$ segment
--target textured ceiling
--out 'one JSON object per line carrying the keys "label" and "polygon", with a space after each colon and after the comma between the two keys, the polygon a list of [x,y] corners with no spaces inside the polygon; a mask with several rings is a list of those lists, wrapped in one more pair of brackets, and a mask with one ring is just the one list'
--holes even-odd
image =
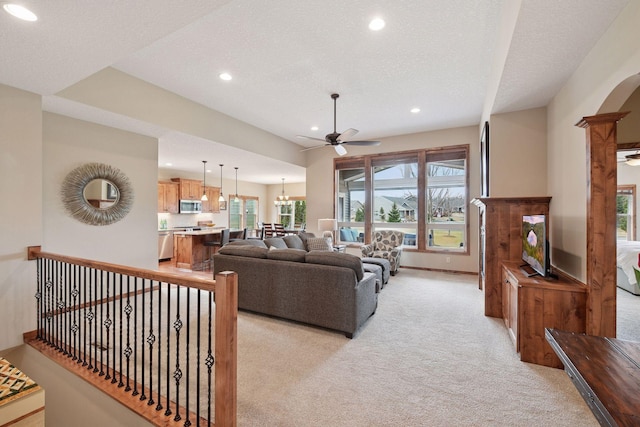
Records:
{"label": "textured ceiling", "polygon": [[[483,115],[543,106],[550,101],[629,0],[407,0],[403,1],[339,0],[308,1],[278,0],[263,2],[253,0],[199,1],[140,0],[125,2],[74,0],[40,2],[24,1],[41,19],[35,23],[21,22],[0,12],[0,83],[42,94],[46,110],[159,137],[160,165],[171,159],[178,169],[202,171],[197,147],[201,140],[61,99],[56,93],[106,67],[115,68],[308,148],[316,143],[295,138],[300,134],[322,138],[333,129],[333,106],[330,93],[338,92],[337,130],[360,129],[356,139],[371,139],[437,129],[479,124]],[[290,182],[304,181],[304,169],[239,152],[220,141],[205,141],[234,157],[242,170],[254,173],[245,180],[277,184],[279,177],[260,173],[260,168],[276,170]],[[373,16],[383,16],[387,26],[380,32],[371,32],[366,26]],[[216,76],[226,70],[235,78],[225,83]],[[414,106],[422,109],[417,115],[409,112]]]}

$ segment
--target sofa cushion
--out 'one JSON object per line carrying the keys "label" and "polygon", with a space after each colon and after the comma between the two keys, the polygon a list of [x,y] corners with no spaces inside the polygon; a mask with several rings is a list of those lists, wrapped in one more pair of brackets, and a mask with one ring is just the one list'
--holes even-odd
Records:
{"label": "sofa cushion", "polygon": [[218,253],[226,255],[232,255],[249,257],[256,258],[267,258],[267,253],[270,251],[265,247],[261,247],[250,245],[234,245],[228,244],[219,249]]}
{"label": "sofa cushion", "polygon": [[307,253],[305,259],[307,263],[321,264],[326,265],[350,268],[355,272],[357,280],[360,281],[364,276],[364,272],[362,262],[360,258],[352,254],[320,251],[312,251]]}
{"label": "sofa cushion", "polygon": [[265,243],[267,247],[274,247],[280,249],[287,249],[288,247],[283,238],[279,237],[269,237],[271,238],[264,239],[264,243]]}
{"label": "sofa cushion", "polygon": [[267,248],[267,247],[263,241],[258,239],[248,239],[244,240],[240,240],[227,243],[225,246],[256,246],[262,248]]}
{"label": "sofa cushion", "polygon": [[287,246],[289,248],[305,250],[306,252],[306,247],[304,243],[300,237],[296,235],[289,235],[284,237],[283,238],[283,239]]}
{"label": "sofa cushion", "polygon": [[312,238],[316,237],[314,233],[312,233],[304,231],[305,232],[300,232],[298,233],[298,237],[302,240],[305,245],[305,249],[306,247],[306,242],[308,238]]}
{"label": "sofa cushion", "polygon": [[297,262],[305,262],[306,251],[302,249],[289,248],[285,249],[278,249],[271,247],[267,254],[268,259],[288,261]]}
{"label": "sofa cushion", "polygon": [[332,252],[333,250],[328,240],[324,238],[318,238],[314,237],[312,238],[307,238],[306,245],[306,249],[309,251],[328,251]]}

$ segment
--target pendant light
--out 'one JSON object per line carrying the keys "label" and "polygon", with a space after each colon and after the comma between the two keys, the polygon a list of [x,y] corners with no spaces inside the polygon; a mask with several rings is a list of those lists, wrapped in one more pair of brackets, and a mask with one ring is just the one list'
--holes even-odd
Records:
{"label": "pendant light", "polygon": [[224,202],[225,200],[224,195],[223,197],[222,184],[222,172],[223,164],[219,164],[221,170],[220,181],[220,195],[218,201],[220,202]]}
{"label": "pendant light", "polygon": [[289,196],[285,195],[284,186],[284,182],[285,178],[282,178],[282,190],[281,195],[277,196],[276,200],[274,202],[275,206],[291,205],[291,201],[289,201]]}
{"label": "pendant light", "polygon": [[235,195],[234,202],[237,203],[239,202],[238,193],[238,167],[234,167],[235,171],[235,184],[236,186],[235,191]]}
{"label": "pendant light", "polygon": [[201,201],[208,201],[208,198],[206,194],[206,165],[207,161],[205,160],[203,160],[203,193],[201,199]]}

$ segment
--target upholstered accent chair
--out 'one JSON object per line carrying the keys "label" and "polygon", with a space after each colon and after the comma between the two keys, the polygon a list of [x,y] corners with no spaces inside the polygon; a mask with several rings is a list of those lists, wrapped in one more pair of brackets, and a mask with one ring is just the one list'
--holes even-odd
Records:
{"label": "upholstered accent chair", "polygon": [[391,266],[390,271],[391,275],[395,275],[399,267],[402,250],[402,245],[404,237],[404,233],[399,231],[391,230],[379,230],[374,233],[374,237],[372,243],[362,246],[361,249],[363,257],[381,258],[389,260]]}

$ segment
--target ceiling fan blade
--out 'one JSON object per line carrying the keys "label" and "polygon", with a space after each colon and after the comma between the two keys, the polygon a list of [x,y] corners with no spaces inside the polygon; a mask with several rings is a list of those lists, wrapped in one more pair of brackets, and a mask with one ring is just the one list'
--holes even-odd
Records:
{"label": "ceiling fan blade", "polygon": [[344,141],[343,144],[349,144],[355,146],[377,146],[381,144],[381,142],[379,141],[367,141],[361,140],[363,141]]}
{"label": "ceiling fan blade", "polygon": [[326,142],[325,139],[318,138],[306,136],[300,135],[296,135],[297,138],[310,140],[314,140],[324,142]]}
{"label": "ceiling fan blade", "polygon": [[338,138],[338,141],[345,141],[352,137],[359,132],[357,129],[350,128],[342,132]]}
{"label": "ceiling fan blade", "polygon": [[325,145],[322,145],[306,148],[299,151],[301,152],[307,151],[311,150],[324,147],[325,146],[330,145],[332,144],[323,144]]}
{"label": "ceiling fan blade", "polygon": [[339,156],[343,156],[343,155],[347,154],[347,153],[346,149],[341,145],[343,144],[338,144],[333,146],[336,152]]}

